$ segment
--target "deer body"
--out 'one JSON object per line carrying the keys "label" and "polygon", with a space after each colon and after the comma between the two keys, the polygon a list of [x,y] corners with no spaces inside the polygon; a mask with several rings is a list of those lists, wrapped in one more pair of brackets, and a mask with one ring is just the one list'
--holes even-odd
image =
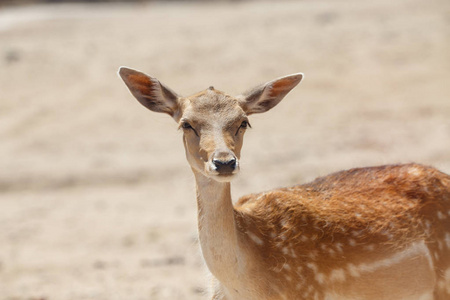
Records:
{"label": "deer body", "polygon": [[277,79],[236,97],[232,97],[212,88],[186,98],[181,97],[155,79],[135,70],[121,68],[119,74],[140,103],[153,111],[166,113],[172,116],[182,129],[186,156],[196,178],[198,214],[199,240],[206,264],[216,281],[213,299],[308,299],[341,300],[353,299],[438,300],[450,299],[450,176],[432,168],[414,164],[385,166],[348,170],[325,176],[307,184],[242,197],[234,206],[231,199],[230,182],[239,171],[239,162],[244,132],[249,125],[247,115],[268,111],[281,101],[286,94],[301,81],[303,74],[296,74]]}

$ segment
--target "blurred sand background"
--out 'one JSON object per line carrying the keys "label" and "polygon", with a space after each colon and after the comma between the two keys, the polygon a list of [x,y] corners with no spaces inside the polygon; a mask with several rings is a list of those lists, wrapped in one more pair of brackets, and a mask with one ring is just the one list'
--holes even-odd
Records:
{"label": "blurred sand background", "polygon": [[363,1],[353,0],[300,1],[206,2],[147,2],[119,4],[79,4],[18,6],[0,6],[0,299],[25,300],[203,299],[209,283],[198,248],[193,177],[185,159],[179,130],[168,116],[149,112],[134,100],[116,74],[118,67],[124,65],[144,71],[183,95],[193,94],[211,85],[232,95],[277,77],[296,72],[305,72],[306,78],[281,104],[266,114],[251,116],[252,129],[247,132],[242,157],[242,174],[233,184],[234,199],[244,194],[307,181],[330,172],[353,167],[412,161],[432,165],[450,174],[450,0]]}

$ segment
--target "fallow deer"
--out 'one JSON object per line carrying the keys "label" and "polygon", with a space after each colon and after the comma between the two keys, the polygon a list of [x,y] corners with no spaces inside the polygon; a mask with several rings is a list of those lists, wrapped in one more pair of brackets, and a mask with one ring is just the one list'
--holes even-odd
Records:
{"label": "fallow deer", "polygon": [[450,176],[431,167],[415,164],[390,165],[341,171],[315,180],[310,183],[244,196],[233,206],[230,193],[230,182],[240,170],[239,162],[244,133],[249,126],[248,115],[264,112],[274,107],[302,80],[303,75],[299,73],[276,79],[238,96],[233,97],[211,87],[189,97],[181,97],[156,79],[138,71],[122,67],[119,73],[134,97],[144,106],[153,111],[169,114],[179,125],[182,130],[187,159],[195,176],[197,195],[199,241],[206,265],[215,278],[212,299],[320,299],[333,300],[354,299],[377,300],[450,300]]}

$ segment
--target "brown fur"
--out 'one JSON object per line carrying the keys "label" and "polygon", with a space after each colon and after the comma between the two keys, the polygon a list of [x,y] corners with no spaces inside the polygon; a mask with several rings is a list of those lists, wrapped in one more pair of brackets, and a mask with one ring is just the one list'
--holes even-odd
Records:
{"label": "brown fur", "polygon": [[[431,250],[437,279],[450,267],[450,247],[442,247],[446,234],[450,233],[450,176],[440,172],[436,169],[414,164],[355,169],[340,172],[319,178],[308,184],[274,190],[264,193],[242,197],[236,205],[236,217],[240,232],[245,236],[249,231],[265,243],[254,248],[260,259],[272,273],[270,281],[284,286],[292,281],[291,291],[301,282],[301,293],[306,293],[308,286],[317,286],[319,280],[312,273],[320,274],[328,286],[333,270],[345,270],[343,274],[347,277],[352,277],[348,265],[359,265],[393,254],[422,239]],[[448,286],[446,290],[437,288],[435,299],[449,299]],[[313,270],[307,266],[312,263],[318,267]],[[325,288],[314,287],[315,292]],[[442,212],[440,221],[437,212]],[[325,296],[319,292],[319,299]],[[282,267],[289,264],[288,270]],[[286,276],[291,279],[286,282]]]}

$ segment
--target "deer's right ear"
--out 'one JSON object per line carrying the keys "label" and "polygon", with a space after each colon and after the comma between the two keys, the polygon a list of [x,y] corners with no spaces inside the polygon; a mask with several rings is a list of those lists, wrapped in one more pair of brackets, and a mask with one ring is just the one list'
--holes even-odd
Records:
{"label": "deer's right ear", "polygon": [[141,72],[131,69],[125,67],[121,67],[118,72],[118,73],[125,83],[134,97],[144,106],[152,111],[166,113],[175,118],[179,110],[179,106],[178,102],[179,96],[170,89],[162,84],[155,78],[153,78]]}

